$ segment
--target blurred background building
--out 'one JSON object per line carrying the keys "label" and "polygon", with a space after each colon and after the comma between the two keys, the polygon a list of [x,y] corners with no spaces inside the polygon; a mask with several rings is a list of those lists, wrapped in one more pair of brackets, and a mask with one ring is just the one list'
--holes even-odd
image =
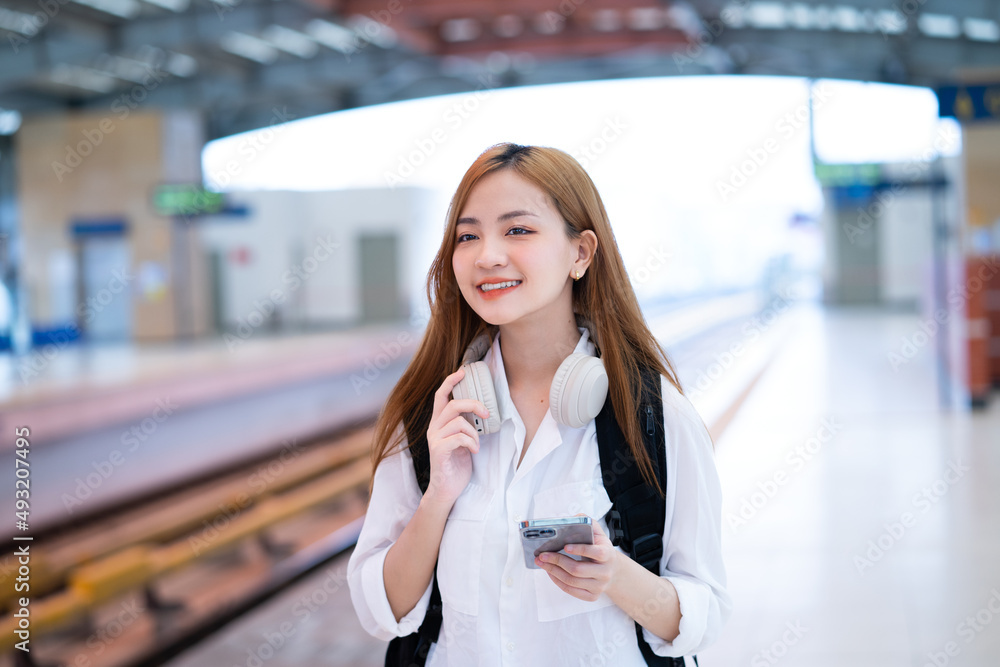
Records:
{"label": "blurred background building", "polygon": [[[702,665],[997,665],[1000,659],[1000,246],[1000,3],[995,0],[803,2],[692,0],[0,0],[0,459],[6,470],[0,501],[12,509],[0,568],[2,665],[382,665],[385,645],[363,634],[350,605],[344,572],[366,508],[371,424],[420,340],[429,313],[425,284],[451,196],[467,166],[488,146],[503,141],[554,146],[575,156],[598,185],[646,319],[678,368],[684,389],[713,435],[725,495],[723,536],[736,612]],[[30,544],[30,565],[17,557]]]}

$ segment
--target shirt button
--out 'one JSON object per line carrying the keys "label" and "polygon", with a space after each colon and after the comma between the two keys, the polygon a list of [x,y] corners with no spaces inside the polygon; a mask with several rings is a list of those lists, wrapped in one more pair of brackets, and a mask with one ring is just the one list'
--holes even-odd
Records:
{"label": "shirt button", "polygon": [[515,516],[514,517],[516,522],[520,522],[523,520],[523,516],[520,514],[515,514]]}
{"label": "shirt button", "polygon": [[512,652],[514,649],[514,645],[511,641],[506,644],[506,648],[507,650]]}
{"label": "shirt button", "polygon": [[513,579],[510,577],[508,577],[505,582],[508,587],[512,587],[513,585]]}

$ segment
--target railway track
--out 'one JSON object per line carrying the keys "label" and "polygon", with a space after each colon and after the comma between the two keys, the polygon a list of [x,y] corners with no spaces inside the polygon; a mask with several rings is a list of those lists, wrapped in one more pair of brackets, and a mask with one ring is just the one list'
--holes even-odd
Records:
{"label": "railway track", "polygon": [[36,538],[31,550],[31,653],[14,649],[16,619],[10,614],[15,603],[16,558],[9,553],[0,558],[0,666],[29,665],[88,667],[123,667],[161,664],[353,546],[363,517],[370,474],[371,422],[303,443],[282,443],[269,457],[163,492],[78,524],[59,526]]}

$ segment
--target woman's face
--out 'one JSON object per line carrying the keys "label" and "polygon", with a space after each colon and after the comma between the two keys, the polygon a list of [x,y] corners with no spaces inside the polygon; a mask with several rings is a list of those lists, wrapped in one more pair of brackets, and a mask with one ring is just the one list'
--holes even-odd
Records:
{"label": "woman's face", "polygon": [[452,265],[460,290],[470,307],[488,324],[503,325],[526,318],[542,321],[548,316],[559,316],[572,311],[572,271],[579,254],[579,243],[567,237],[564,221],[543,191],[511,170],[501,170],[483,177],[473,188],[458,219]]}

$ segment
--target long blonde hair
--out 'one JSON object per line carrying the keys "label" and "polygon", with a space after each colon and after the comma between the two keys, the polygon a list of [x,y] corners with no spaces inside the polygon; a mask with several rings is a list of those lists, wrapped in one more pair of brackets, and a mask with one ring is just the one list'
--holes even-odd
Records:
{"label": "long blonde hair", "polygon": [[[567,235],[574,240],[589,228],[597,237],[598,247],[589,270],[573,286],[573,310],[591,322],[593,340],[606,368],[614,416],[646,481],[657,488],[652,464],[644,446],[637,417],[642,388],[640,367],[655,368],[681,392],[677,376],[662,347],[647,327],[621,258],[602,200],[589,175],[573,157],[555,148],[502,143],[485,150],[467,170],[451,201],[443,240],[429,271],[426,289],[431,311],[427,328],[414,356],[383,407],[376,423],[372,455],[373,469],[400,445],[405,433],[420,434],[408,444],[412,451],[418,443],[426,450],[426,434],[432,414],[433,395],[448,375],[458,369],[465,349],[480,332],[496,329],[481,319],[461,295],[452,266],[457,220],[473,188],[485,175],[508,168],[546,193],[565,222]],[[405,431],[398,430],[405,423]]]}

